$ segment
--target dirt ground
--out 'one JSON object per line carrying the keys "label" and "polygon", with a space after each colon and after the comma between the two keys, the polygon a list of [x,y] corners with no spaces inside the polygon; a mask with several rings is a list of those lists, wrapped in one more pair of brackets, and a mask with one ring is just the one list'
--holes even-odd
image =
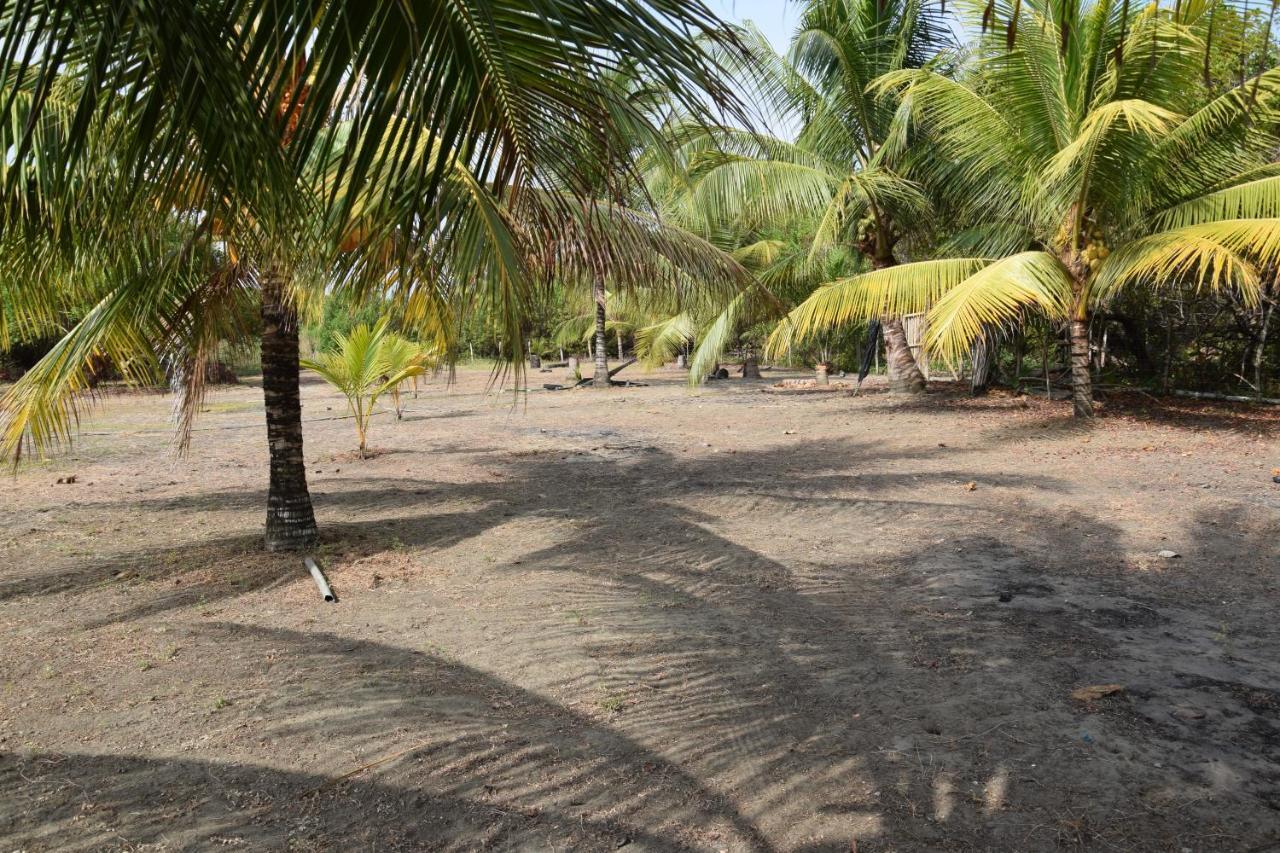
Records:
{"label": "dirt ground", "polygon": [[[409,403],[405,419],[374,418],[375,459],[359,460],[341,399],[313,380],[304,386],[307,461],[324,543],[316,552],[340,599],[325,605],[297,557],[261,554],[266,459],[259,390],[251,385],[212,393],[189,459],[173,456],[166,395],[108,397],[69,454],[0,478],[0,850],[471,850],[1045,850],[1258,851],[1280,849],[1280,487],[1270,479],[1280,460],[1280,411],[1113,397],[1094,426],[1073,424],[1067,404],[998,394],[976,402],[944,388],[907,404],[875,389],[861,396],[763,394],[763,384],[734,379],[691,392],[674,371],[634,376],[649,387],[548,393],[536,372],[526,398],[487,389],[483,370],[462,371],[452,391],[437,380]],[[1077,700],[1073,690],[1119,684],[1110,696]]]}

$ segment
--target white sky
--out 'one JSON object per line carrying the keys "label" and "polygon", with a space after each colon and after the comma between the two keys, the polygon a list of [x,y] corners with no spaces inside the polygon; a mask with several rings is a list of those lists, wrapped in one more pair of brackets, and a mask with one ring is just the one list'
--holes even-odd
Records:
{"label": "white sky", "polygon": [[751,19],[768,36],[775,49],[781,53],[786,50],[798,16],[798,9],[795,3],[784,0],[710,0],[709,4],[713,11],[728,20],[740,22]]}

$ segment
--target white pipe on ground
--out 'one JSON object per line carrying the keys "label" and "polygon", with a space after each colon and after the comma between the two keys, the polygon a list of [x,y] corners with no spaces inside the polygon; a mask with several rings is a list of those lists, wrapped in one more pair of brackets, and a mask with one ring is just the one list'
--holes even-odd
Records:
{"label": "white pipe on ground", "polygon": [[331,588],[325,576],[317,564],[312,557],[308,555],[304,559],[304,563],[314,580],[324,600],[331,603],[336,602],[336,597]]}
{"label": "white pipe on ground", "polygon": [[1197,399],[1238,402],[1257,403],[1272,405],[1280,405],[1280,399],[1238,395],[1231,395],[1208,392],[1197,392],[1174,389],[1171,393],[1178,396]]}

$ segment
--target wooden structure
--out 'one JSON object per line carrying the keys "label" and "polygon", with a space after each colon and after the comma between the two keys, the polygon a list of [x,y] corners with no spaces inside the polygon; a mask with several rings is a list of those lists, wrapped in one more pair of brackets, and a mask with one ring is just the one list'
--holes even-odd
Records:
{"label": "wooden structure", "polygon": [[[902,319],[905,336],[913,357],[926,380],[932,380],[932,363],[923,350],[923,340],[927,327],[927,316],[924,312],[904,315]],[[944,361],[945,368],[954,381],[960,381],[961,373],[950,362]]]}

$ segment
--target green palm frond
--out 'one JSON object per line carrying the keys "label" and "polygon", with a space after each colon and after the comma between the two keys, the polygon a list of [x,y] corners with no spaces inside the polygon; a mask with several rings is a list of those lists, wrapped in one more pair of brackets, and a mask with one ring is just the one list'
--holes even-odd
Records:
{"label": "green palm frond", "polygon": [[681,312],[656,323],[639,328],[635,332],[635,351],[642,364],[651,368],[658,367],[671,360],[684,348],[695,340],[698,330],[697,325],[689,312]]}
{"label": "green palm frond", "polygon": [[680,227],[648,211],[599,201],[581,204],[567,217],[550,204],[535,203],[531,197],[529,206],[520,208],[517,214],[525,225],[524,241],[534,248],[535,260],[542,277],[567,281],[603,280],[613,292],[646,292],[651,306],[657,297],[678,311],[684,306],[717,303],[755,284],[754,278],[733,255],[692,230]]}
{"label": "green palm frond", "polygon": [[728,349],[740,326],[742,314],[751,308],[751,290],[740,294],[730,301],[701,331],[699,343],[690,360],[689,369],[689,382],[693,385],[703,382]]}
{"label": "green palm frond", "polygon": [[812,210],[825,208],[843,181],[843,176],[813,166],[785,161],[738,158],[722,162],[700,179],[694,187],[694,202],[710,222],[734,222],[743,226],[784,221],[808,215]]}
{"label": "green palm frond", "polygon": [[314,371],[350,399],[372,394],[382,383],[382,377],[388,373],[387,354],[382,345],[387,333],[388,321],[384,318],[372,326],[359,324],[348,333],[336,335],[334,347],[312,359],[301,359],[301,367]]}
{"label": "green palm frond", "polygon": [[382,386],[376,392],[375,397],[385,393],[390,396],[398,419],[403,416],[403,404],[401,392],[403,384],[413,379],[416,388],[416,380],[436,367],[438,363],[438,351],[429,351],[420,344],[395,333],[388,333],[383,340],[382,347],[386,363],[386,372]]}
{"label": "green palm frond", "polygon": [[1251,159],[1263,156],[1273,147],[1280,103],[1280,69],[1270,69],[1222,94],[1190,115],[1159,142],[1155,160],[1159,170],[1152,175],[1153,185],[1176,198],[1190,187],[1192,193],[1197,192],[1249,166]]}
{"label": "green palm frond", "polygon": [[1007,117],[977,93],[960,82],[926,69],[906,69],[882,75],[872,86],[872,92],[883,99],[893,96],[909,100],[914,111],[912,122],[927,137],[933,156],[917,161],[915,168],[932,190],[947,198],[956,208],[998,217],[1011,216],[1023,194],[1022,177],[1028,164],[1036,163],[1036,155],[1020,126],[1020,117]]}
{"label": "green palm frond", "polygon": [[406,381],[416,376],[421,376],[433,369],[438,357],[418,343],[395,333],[386,333],[382,345],[383,353],[386,363],[385,379],[378,392],[379,394],[397,389]]}
{"label": "green palm frond", "polygon": [[1269,176],[1247,181],[1200,196],[1157,213],[1152,220],[1156,228],[1171,229],[1221,220],[1245,218],[1274,218],[1280,215],[1280,176]]}
{"label": "green palm frond", "polygon": [[[355,116],[361,128],[393,127],[398,117],[412,125],[414,137],[427,136],[498,186],[514,186],[550,174],[563,186],[582,186],[583,168],[562,144],[561,131],[571,125],[594,129],[596,150],[607,151],[614,117],[627,109],[603,82],[607,73],[629,64],[659,84],[691,114],[704,116],[712,103],[736,105],[715,64],[689,35],[698,34],[728,50],[738,49],[736,39],[701,3],[672,0],[608,0],[588,6],[564,0],[461,0],[443,5],[426,0],[351,3],[290,0],[272,4],[268,13],[254,0],[193,4],[89,1],[72,5],[54,0],[37,0],[0,9],[0,23],[10,35],[0,51],[0,65],[11,79],[32,79],[38,94],[70,75],[86,81],[76,104],[75,135],[67,148],[46,160],[55,176],[83,163],[85,140],[123,110],[138,117],[125,126],[121,147],[166,190],[166,207],[190,195],[190,183],[170,179],[185,174],[193,143],[202,161],[219,165],[215,174],[204,175],[233,206],[253,209],[263,225],[294,193],[296,175],[315,150],[335,151],[357,193],[410,192],[428,212],[448,165],[444,160],[420,169],[391,152],[400,180],[395,188],[370,183],[387,153],[376,134],[343,135],[331,120],[334,104]],[[38,154],[27,132],[18,138],[16,161]],[[14,102],[8,98],[0,125],[10,126]]]}
{"label": "green palm frond", "polygon": [[847,177],[831,198],[814,233],[811,251],[817,255],[843,242],[849,242],[845,233],[851,223],[869,209],[879,215],[891,215],[895,221],[910,222],[920,227],[929,220],[932,210],[930,201],[917,184],[882,169],[870,168],[855,172]]}
{"label": "green palm frond", "polygon": [[1108,141],[1120,132],[1152,140],[1160,139],[1178,123],[1180,116],[1155,104],[1138,99],[1109,101],[1086,115],[1076,135],[1058,149],[1057,153],[1048,162],[1044,175],[1050,180],[1060,180],[1069,173],[1078,173],[1084,179],[1090,176],[1095,164],[1099,159],[1108,155]]}

